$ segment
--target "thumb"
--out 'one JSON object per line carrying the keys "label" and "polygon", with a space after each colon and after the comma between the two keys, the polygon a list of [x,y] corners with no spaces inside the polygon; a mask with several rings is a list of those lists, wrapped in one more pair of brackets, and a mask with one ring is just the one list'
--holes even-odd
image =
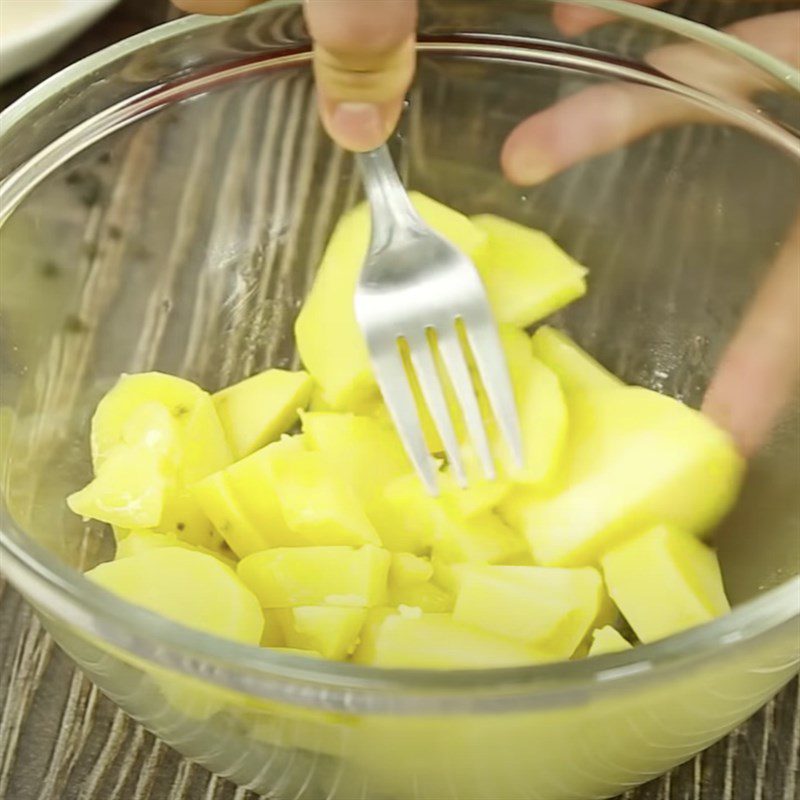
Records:
{"label": "thumb", "polygon": [[314,67],[322,121],[331,137],[345,148],[356,151],[370,150],[384,143],[394,128],[401,113],[404,95],[413,77],[415,57],[416,0],[306,0],[305,15],[314,44]]}

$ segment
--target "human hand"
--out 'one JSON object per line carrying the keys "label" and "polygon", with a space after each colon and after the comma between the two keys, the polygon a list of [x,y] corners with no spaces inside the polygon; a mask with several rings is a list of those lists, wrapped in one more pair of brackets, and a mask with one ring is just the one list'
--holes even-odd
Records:
{"label": "human hand", "polygon": [[[646,86],[608,83],[583,90],[526,119],[513,130],[506,141],[501,156],[503,170],[512,182],[525,186],[540,183],[581,161],[610,151],[658,129],[690,122],[707,122],[713,118],[700,107],[673,100],[669,95]],[[648,54],[647,61],[663,73],[698,88],[739,101],[764,87],[755,73],[748,74],[737,61],[726,62],[719,54],[698,44],[678,44],[659,48]],[[724,31],[796,68],[800,68],[800,51],[796,44],[800,28],[800,11],[787,11],[748,19],[729,26]],[[566,35],[577,35],[614,18],[611,13],[596,9],[559,4],[554,9],[554,22]],[[663,0],[631,0],[638,5],[657,5]]]}
{"label": "human hand", "polygon": [[[402,111],[404,96],[412,80],[415,66],[415,32],[417,15],[416,0],[305,0],[304,13],[314,44],[314,67],[320,113],[324,126],[335,141],[350,151],[366,151],[383,144],[392,132]],[[173,0],[176,6],[188,12],[217,15],[237,13],[264,0]]]}
{"label": "human hand", "polygon": [[[779,254],[722,357],[705,396],[702,410],[730,433],[744,455],[753,455],[764,443],[797,390],[800,373],[800,217],[788,234]],[[525,120],[509,135],[500,158],[505,172],[512,181],[521,185],[537,184],[587,158],[610,151],[660,128],[686,123],[715,121],[698,106],[688,113],[692,107],[650,87],[609,83],[582,90]],[[733,63],[729,64],[698,44],[683,44],[662,47],[648,55],[648,61],[661,71],[699,88],[706,88],[741,102],[764,85]],[[800,28],[800,11],[786,11],[745,20],[729,27],[726,32],[796,67],[800,67],[797,33]],[[612,14],[601,10],[562,4],[555,7],[554,22],[566,35],[579,35],[614,18]],[[633,0],[641,5],[657,6],[661,0]]]}

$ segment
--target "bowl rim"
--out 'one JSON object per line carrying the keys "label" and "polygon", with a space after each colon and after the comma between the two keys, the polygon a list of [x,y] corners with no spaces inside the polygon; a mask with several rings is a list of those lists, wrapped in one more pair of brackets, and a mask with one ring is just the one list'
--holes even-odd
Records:
{"label": "bowl rim", "polygon": [[[150,662],[239,692],[316,707],[323,703],[330,709],[373,711],[389,708],[380,699],[391,691],[396,701],[417,697],[425,709],[440,699],[442,711],[519,710],[521,706],[551,705],[558,695],[565,701],[592,687],[612,687],[655,675],[726,653],[742,644],[800,620],[800,575],[735,607],[730,613],[711,622],[654,643],[637,646],[634,650],[586,659],[523,667],[457,670],[389,669],[306,658],[231,641],[184,626],[125,600],[94,583],[26,536],[3,507],[0,511],[0,565],[12,583],[42,612],[136,659]],[[0,139],[34,108],[90,72],[146,46],[176,36],[223,24],[224,18],[186,17],[130,37],[74,64],[35,87],[0,114]],[[599,8],[733,53],[792,89],[800,93],[800,71],[726,34],[657,10],[614,0],[572,0],[573,4]],[[300,5],[300,0],[273,0],[269,13]],[[264,14],[266,9],[254,7],[242,15]]]}

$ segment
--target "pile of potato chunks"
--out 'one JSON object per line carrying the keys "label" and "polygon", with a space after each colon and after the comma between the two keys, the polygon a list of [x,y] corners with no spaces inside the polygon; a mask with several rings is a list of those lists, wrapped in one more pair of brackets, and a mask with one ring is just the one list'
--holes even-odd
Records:
{"label": "pile of potato chunks", "polygon": [[[585,271],[544,234],[491,215],[468,217],[416,193],[412,200],[428,222],[472,257],[484,280],[500,328],[517,397],[525,448],[524,469],[513,467],[482,395],[478,394],[501,469],[498,480],[486,481],[465,445],[470,485],[462,490],[441,458],[439,497],[429,496],[413,472],[379,395],[353,311],[353,291],[369,238],[369,212],[363,204],[341,218],[296,325],[297,346],[307,371],[268,370],[212,395],[185,379],[159,373],[124,375],[97,406],[90,433],[95,480],[67,500],[74,513],[113,525],[117,543],[116,559],[93,568],[87,575],[113,592],[191,627],[250,644],[313,656],[388,667],[471,668],[533,664],[624,650],[709,620],[728,610],[716,555],[699,537],[710,531],[735,501],[744,465],[728,437],[701,414],[664,395],[620,382],[563,333],[545,325],[527,334],[533,324],[586,292]],[[423,413],[424,429],[432,452],[442,451],[435,427]]]}

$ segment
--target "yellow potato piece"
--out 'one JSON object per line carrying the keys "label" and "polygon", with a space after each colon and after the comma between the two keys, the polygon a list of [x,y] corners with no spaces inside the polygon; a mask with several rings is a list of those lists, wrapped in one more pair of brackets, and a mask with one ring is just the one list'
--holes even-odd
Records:
{"label": "yellow potato piece", "polygon": [[407,552],[415,554],[429,553],[435,535],[437,512],[431,503],[436,502],[429,498],[416,475],[406,475],[390,482],[384,489],[379,507],[385,522],[380,532],[384,547],[394,552]]}
{"label": "yellow potato piece", "polygon": [[161,533],[146,529],[135,529],[127,532],[125,536],[118,540],[115,555],[115,559],[131,557],[152,549],[167,547],[181,547],[213,556],[233,570],[236,566],[236,560],[223,552],[189,544],[179,538],[173,533]]}
{"label": "yellow potato piece", "polygon": [[615,629],[611,626],[607,625],[593,631],[591,645],[588,652],[588,657],[620,652],[631,649],[633,646]]}
{"label": "yellow potato piece", "polygon": [[488,235],[488,245],[476,255],[475,262],[485,285],[489,299],[498,322],[513,324],[524,328],[584,295],[586,291],[585,275],[587,270],[566,253],[547,234],[490,214],[471,216],[471,221]]}
{"label": "yellow potato piece", "polygon": [[391,562],[389,574],[389,585],[393,588],[398,588],[406,586],[424,583],[433,577],[433,567],[429,559],[411,554],[411,553],[391,553]]}
{"label": "yellow potato piece", "polygon": [[[328,244],[311,291],[298,317],[295,330],[298,349],[305,366],[322,389],[326,402],[338,410],[360,410],[377,398],[378,394],[363,338],[355,319],[353,300],[356,281],[366,253],[370,234],[370,214],[365,204],[360,204],[340,220]],[[463,215],[417,192],[411,192],[411,199],[418,211],[429,224],[473,258],[486,241],[487,236]]]}
{"label": "yellow potato piece", "polygon": [[603,579],[595,568],[566,569],[526,566],[469,566],[462,572],[453,617],[456,622],[476,627],[488,633],[517,640],[524,644],[541,646],[558,658],[569,658],[590,629],[600,609]]}
{"label": "yellow potato piece", "polygon": [[360,633],[366,619],[367,609],[357,608],[322,606],[300,606],[278,612],[287,646],[305,651],[313,651],[333,660],[344,660],[356,649]]}
{"label": "yellow potato piece", "polygon": [[263,546],[255,542],[250,551],[254,552],[266,546],[297,546],[311,543],[288,527],[272,480],[270,465],[273,459],[281,457],[287,453],[304,451],[304,436],[285,436],[277,442],[271,443],[226,469],[227,480],[240,512],[259,533]]}
{"label": "yellow potato piece", "polygon": [[533,354],[555,373],[567,393],[578,390],[615,388],[623,385],[621,381],[576,344],[568,335],[547,325],[538,328],[531,339]]}
{"label": "yellow potato piece", "polygon": [[330,403],[325,399],[324,393],[321,387],[315,383],[312,382],[313,386],[309,402],[307,407],[309,412],[332,412],[334,410]]}
{"label": "yellow potato piece", "polygon": [[183,421],[181,444],[182,453],[179,465],[179,477],[183,485],[190,487],[196,482],[230,465],[233,461],[233,457],[212,399],[208,393],[202,392],[195,404]]}
{"label": "yellow potato piece", "polygon": [[374,658],[376,638],[382,624],[387,617],[400,614],[398,609],[383,605],[375,607],[368,608],[365,621],[360,634],[360,643],[351,658],[354,663],[371,663]]}
{"label": "yellow potato piece", "polygon": [[468,485],[464,488],[458,484],[450,466],[446,467],[438,478],[442,498],[449,508],[462,517],[468,518],[480,515],[493,510],[511,490],[511,483],[503,476],[499,475],[490,481],[486,478],[476,453],[470,444],[466,444],[461,446],[461,454],[467,476]]}
{"label": "yellow potato piece", "polygon": [[475,564],[488,565],[488,562],[478,562],[474,561],[470,564],[462,563],[455,563],[445,559],[440,556],[434,555],[431,559],[431,563],[434,570],[433,582],[448,592],[455,594],[459,590],[462,574],[467,568]]}
{"label": "yellow potato piece", "polygon": [[376,624],[354,656],[354,661],[385,667],[448,669],[498,667],[539,663],[554,660],[551,654],[457,623],[449,613],[423,614],[415,615],[389,614]]}
{"label": "yellow potato piece", "polygon": [[339,475],[334,465],[328,462],[320,452],[285,450],[271,458],[268,465],[271,485],[275,492],[288,528],[313,545],[343,545],[380,544],[380,540],[354,491]]}
{"label": "yellow potato piece", "polygon": [[201,508],[192,492],[173,478],[169,483],[165,498],[164,508],[160,524],[155,528],[159,532],[175,532],[183,540],[190,544],[217,550],[222,544],[223,540]]}
{"label": "yellow potato piece", "polygon": [[102,564],[87,572],[87,577],[127,600],[159,613],[188,627],[244,643],[257,645],[262,637],[263,616],[257,599],[237,577],[236,573],[212,556],[180,547],[152,548],[128,558]]}
{"label": "yellow potato piece", "polygon": [[513,463],[507,450],[502,449],[504,466],[508,474],[517,482],[538,486],[546,485],[551,482],[561,461],[567,438],[568,422],[568,408],[558,377],[551,369],[533,355],[530,340],[521,330],[506,326],[500,331],[514,389],[522,436],[524,456],[524,468],[520,470]]}
{"label": "yellow potato piece", "polygon": [[218,532],[236,554],[241,558],[269,547],[306,545],[312,543],[288,527],[274,487],[270,464],[272,460],[290,452],[303,452],[303,436],[293,436],[271,443],[220,472],[208,477],[193,487],[193,495]]}
{"label": "yellow potato piece", "polygon": [[175,418],[164,404],[159,402],[146,402],[136,408],[121,427],[121,442],[130,446],[144,446],[159,456],[169,459],[175,459],[180,451],[180,443],[178,425]]}
{"label": "yellow potato piece", "polygon": [[[122,527],[152,527],[156,532],[175,533],[185,542],[214,549],[220,545],[220,538],[190,492],[190,487],[198,481],[230,464],[232,456],[210,396],[192,383],[176,377],[154,372],[123,376],[100,402],[92,420],[92,452],[96,474],[101,473],[107,460],[120,448],[146,448],[160,459],[160,469],[154,472],[164,483],[161,513],[156,521],[147,525],[129,522]],[[126,479],[120,475],[123,486]]]}
{"label": "yellow potato piece", "polygon": [[270,528],[257,526],[242,511],[237,498],[232,489],[228,471],[221,471],[206,478],[193,487],[193,495],[205,514],[211,521],[215,529],[238,557],[242,558],[272,546],[274,542],[269,538]]}
{"label": "yellow potato piece", "polygon": [[145,446],[132,447],[121,445],[104,456],[96,477],[85,487],[67,498],[67,504],[73,512],[85,518],[91,518],[124,528],[155,527],[161,522],[167,485],[162,458]]}
{"label": "yellow potato piece", "polygon": [[600,559],[610,595],[641,642],[651,642],[713,619],[730,610],[724,590],[718,561],[714,551],[691,535],[672,526],[660,525],[608,552]]}
{"label": "yellow potato piece", "polygon": [[474,561],[493,563],[507,562],[528,553],[525,541],[493,514],[485,513],[467,519],[454,511],[446,500],[429,496],[417,476],[412,474],[397,479],[387,486],[384,493],[385,512],[393,523],[392,537],[384,536],[384,545],[391,550],[420,554],[433,548],[433,553],[444,560],[453,562]]}
{"label": "yellow potato piece", "polygon": [[164,406],[176,422],[184,420],[204,391],[191,382],[178,377],[157,372],[121,376],[113,387],[100,401],[93,416],[91,431],[91,445],[94,468],[98,468],[106,457],[123,439],[123,429],[139,408],[145,404],[157,403]]}
{"label": "yellow potato piece", "polygon": [[372,546],[365,546],[358,549],[341,546],[325,547],[277,548],[262,551],[244,558],[238,565],[239,576],[256,594],[263,608],[288,608],[298,606],[315,606],[370,607],[385,604],[390,557],[388,551]]}
{"label": "yellow potato piece", "polygon": [[396,432],[373,418],[346,413],[323,413],[312,412],[302,414],[302,427],[309,449],[318,451],[337,474],[357,496],[380,539],[392,536],[393,520],[387,516],[382,497],[384,486],[394,479],[411,471],[411,466]]}
{"label": "yellow potato piece", "polygon": [[388,598],[390,606],[416,608],[424,612],[437,613],[451,612],[454,608],[455,600],[454,595],[430,581],[396,587],[390,586]]}
{"label": "yellow potato piece", "polygon": [[[501,515],[525,534],[536,562],[545,566],[577,566],[591,564],[605,551],[642,530],[662,522],[672,523],[694,534],[704,534],[729,510],[738,492],[744,466],[728,435],[702,415],[674,400],[637,387],[591,393],[598,418],[620,419],[619,428],[625,435],[606,436],[602,424],[595,440],[582,440],[577,451],[586,453],[586,466],[576,470],[574,463],[566,467],[579,475],[552,497],[541,497],[531,493],[517,493],[501,504]],[[644,410],[643,418],[650,421],[643,428],[636,425],[637,407]],[[650,413],[654,403],[662,410],[656,417]]]}
{"label": "yellow potato piece", "polygon": [[292,372],[280,369],[269,369],[213,394],[213,401],[235,458],[239,460],[276,439],[290,428],[298,420],[298,409],[303,408],[308,404],[313,386],[310,376],[304,371]]}
{"label": "yellow potato piece", "polygon": [[491,564],[512,563],[525,557],[528,552],[524,539],[495,515],[489,513],[466,520],[456,520],[452,517],[446,518],[438,529],[432,550],[432,555],[453,563],[466,563]]}

